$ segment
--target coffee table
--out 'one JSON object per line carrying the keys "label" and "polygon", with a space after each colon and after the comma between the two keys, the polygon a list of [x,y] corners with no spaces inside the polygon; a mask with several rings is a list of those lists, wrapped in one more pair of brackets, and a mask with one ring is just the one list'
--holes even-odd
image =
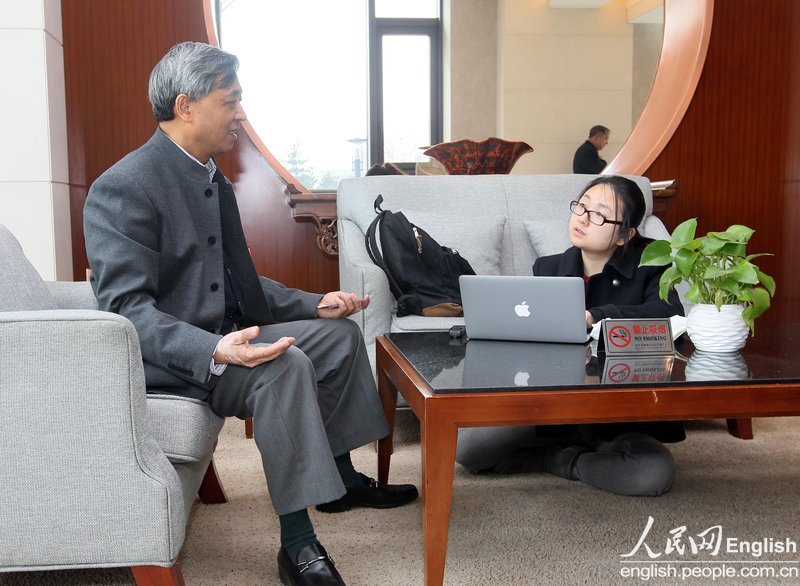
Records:
{"label": "coffee table", "polygon": [[[575,351],[574,346],[562,344],[563,352],[538,352],[540,344],[508,343],[498,352],[485,352],[487,341],[452,341],[446,332],[393,333],[378,337],[376,347],[378,387],[389,428],[393,430],[398,391],[420,421],[421,436],[423,533],[425,584],[443,584],[458,427],[467,427],[705,419],[728,419],[800,415],[800,362],[795,354],[799,337],[796,326],[761,327],[742,352],[729,355],[710,355],[696,352],[687,338],[676,345],[677,357],[628,364],[639,376],[612,376],[623,369],[608,370],[606,361]],[[508,372],[504,357],[526,346],[533,356],[528,378]],[[378,482],[387,483],[393,444],[391,434],[378,443]]]}

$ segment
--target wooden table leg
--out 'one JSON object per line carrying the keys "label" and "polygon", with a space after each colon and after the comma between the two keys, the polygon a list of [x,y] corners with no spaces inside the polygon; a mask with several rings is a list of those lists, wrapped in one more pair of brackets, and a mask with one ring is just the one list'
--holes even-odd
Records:
{"label": "wooden table leg", "polygon": [[[421,422],[422,474],[423,496],[424,570],[426,586],[440,586],[443,582],[445,566],[454,473],[457,436],[457,427],[452,423],[428,412]],[[434,420],[436,425],[430,425]]]}
{"label": "wooden table leg", "polygon": [[746,440],[753,439],[752,420],[751,418],[730,418],[726,420],[729,433],[735,437]]}
{"label": "wooden table leg", "polygon": [[393,452],[393,434],[397,401],[397,389],[391,382],[383,369],[378,364],[377,373],[378,391],[389,431],[388,435],[378,441],[378,483],[382,485],[388,484],[389,473],[391,456]]}

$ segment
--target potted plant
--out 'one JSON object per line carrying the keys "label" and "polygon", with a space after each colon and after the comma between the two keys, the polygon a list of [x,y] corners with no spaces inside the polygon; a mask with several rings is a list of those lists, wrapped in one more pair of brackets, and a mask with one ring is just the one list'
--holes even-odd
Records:
{"label": "potted plant", "polygon": [[723,232],[709,232],[706,236],[695,238],[697,220],[693,217],[676,227],[669,240],[658,240],[650,243],[643,252],[639,266],[655,266],[672,265],[661,275],[659,293],[661,299],[667,299],[668,291],[683,281],[690,287],[684,298],[694,304],[687,317],[687,332],[698,349],[720,352],[735,351],[744,345],[748,333],[755,335],[754,321],[770,307],[770,298],[776,292],[774,279],[760,270],[751,260],[764,254],[746,254],[746,246],[755,230],[743,225],[733,225]]}

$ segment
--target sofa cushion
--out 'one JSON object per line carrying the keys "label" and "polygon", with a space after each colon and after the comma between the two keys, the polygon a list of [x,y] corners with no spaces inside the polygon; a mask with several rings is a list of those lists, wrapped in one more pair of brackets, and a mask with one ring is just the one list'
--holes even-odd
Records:
{"label": "sofa cushion", "polygon": [[500,275],[503,232],[506,221],[505,216],[490,216],[456,217],[449,215],[435,214],[413,210],[405,210],[404,213],[410,222],[426,231],[441,245],[456,249],[471,265],[477,274]]}
{"label": "sofa cushion", "polygon": [[197,462],[213,450],[218,435],[224,423],[224,418],[217,416],[204,401],[176,395],[162,394],[147,394],[148,419],[152,434],[170,462],[177,463]]}
{"label": "sofa cushion", "polygon": [[57,309],[57,303],[42,278],[26,257],[20,244],[11,232],[5,226],[0,225],[0,274],[0,311],[16,311]]}
{"label": "sofa cushion", "polygon": [[537,257],[547,256],[562,253],[571,246],[568,235],[568,229],[566,224],[560,221],[548,220],[527,220],[522,223],[526,230]]}

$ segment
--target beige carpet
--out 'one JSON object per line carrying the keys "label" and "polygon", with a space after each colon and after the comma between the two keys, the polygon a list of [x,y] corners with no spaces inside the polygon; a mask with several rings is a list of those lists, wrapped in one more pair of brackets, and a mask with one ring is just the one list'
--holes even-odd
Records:
{"label": "beige carpet", "polygon": [[[714,526],[722,526],[723,539],[800,541],[798,486],[800,482],[800,419],[763,419],[755,422],[756,440],[742,441],[727,435],[722,421],[691,423],[688,441],[673,446],[679,471],[672,492],[660,498],[628,498],[607,494],[581,484],[547,476],[472,476],[457,467],[445,583],[451,585],[484,584],[636,584],[645,580],[620,575],[636,566],[648,571],[754,571],[767,572],[794,571],[794,578],[695,578],[652,578],[650,584],[798,584],[799,553],[754,556],[742,553],[691,554],[689,539]],[[180,560],[188,586],[278,584],[276,558],[279,543],[277,520],[269,504],[254,442],[243,437],[243,423],[230,419],[223,430],[216,459],[230,502],[223,505],[196,505]],[[358,510],[336,515],[312,514],[316,530],[350,585],[422,585],[422,545],[420,502],[400,509],[386,511]],[[133,584],[127,569],[109,570],[0,574],[0,585],[81,584]],[[414,438],[414,425],[407,420],[403,424],[404,441],[397,446],[392,465],[391,481],[418,483],[420,479],[419,445]],[[651,564],[643,546],[636,553],[637,564],[623,563],[621,556],[635,549],[650,516],[655,520],[645,542],[663,563]],[[371,446],[354,452],[356,467],[374,476],[376,456]],[[685,545],[684,554],[665,552],[671,529],[686,527],[678,545]]]}

